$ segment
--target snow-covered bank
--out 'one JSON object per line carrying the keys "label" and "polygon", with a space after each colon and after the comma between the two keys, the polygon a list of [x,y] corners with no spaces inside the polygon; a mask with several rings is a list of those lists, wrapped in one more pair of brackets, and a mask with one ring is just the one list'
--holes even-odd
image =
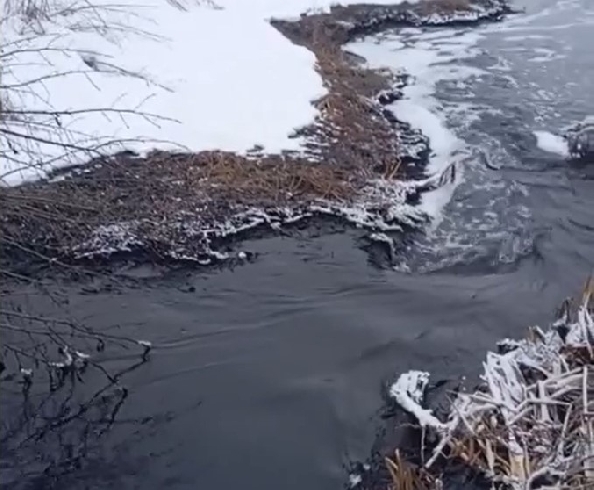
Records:
{"label": "snow-covered bank", "polygon": [[[300,151],[305,140],[294,135],[295,130],[312,122],[318,112],[311,103],[326,93],[321,77],[315,71],[315,55],[283,37],[268,21],[272,18],[298,18],[301,13],[328,13],[337,3],[330,0],[255,1],[225,0],[214,2],[179,2],[183,8],[175,8],[164,0],[150,0],[138,4],[132,0],[124,0],[115,5],[107,0],[97,0],[92,7],[81,0],[67,3],[57,0],[49,4],[47,15],[34,15],[27,19],[20,15],[8,15],[2,22],[2,45],[8,49],[2,56],[3,127],[11,132],[2,134],[2,143],[11,150],[0,153],[0,180],[5,184],[17,184],[23,180],[43,176],[46,169],[125,149],[142,152],[150,149],[195,151],[222,149],[242,153],[256,146],[270,153],[286,150]],[[370,3],[402,16],[401,22],[445,23],[462,19],[473,21],[501,9],[501,1],[479,0],[457,17],[444,9],[423,14],[411,11],[411,7],[439,4],[433,1],[376,0]],[[348,0],[340,4],[362,3]],[[368,28],[366,19],[361,25]]]}
{"label": "snow-covered bank", "polygon": [[[280,12],[279,7],[266,11],[261,4],[245,18],[246,22],[257,22],[277,31],[317,56],[316,70],[324,80],[327,92],[316,105],[319,111],[311,124],[297,133],[305,143],[303,154],[270,153],[268,147],[245,155],[227,151],[141,152],[152,145],[143,139],[139,154],[122,153],[106,158],[98,158],[81,168],[55,175],[51,182],[40,182],[6,191],[7,213],[20,217],[19,202],[29,199],[37,204],[51,202],[59,216],[66,212],[71,218],[68,226],[56,227],[40,218],[44,213],[29,215],[18,227],[7,218],[5,233],[17,243],[33,243],[46,253],[69,257],[105,257],[115,253],[156,254],[159,259],[191,259],[205,264],[226,257],[230,236],[259,228],[276,230],[281,226],[312,216],[331,216],[369,230],[375,236],[384,232],[399,232],[427,221],[427,209],[417,206],[422,194],[438,189],[445,190],[454,185],[459,174],[452,162],[459,143],[429,107],[410,105],[403,94],[413,77],[391,76],[357,64],[342,48],[344,44],[360,37],[358,25],[367,34],[383,28],[383,23],[368,25],[371,17],[398,19],[399,23],[418,25],[425,17],[430,25],[463,22],[471,27],[479,20],[499,20],[495,12],[504,12],[501,1],[479,0],[469,11],[463,3],[457,18],[455,5],[439,16],[440,2],[427,0],[418,4],[387,7],[368,6],[335,7],[299,17],[297,21],[267,21],[261,16]],[[385,106],[402,101],[403,121]],[[427,172],[429,135],[435,154]],[[83,62],[93,68],[102,62],[95,57]],[[235,94],[225,93],[226,102]],[[133,81],[146,84],[145,78]],[[290,15],[290,8],[280,13]],[[71,117],[67,112],[59,119]]]}
{"label": "snow-covered bank", "polygon": [[[77,163],[92,156],[126,149],[140,152],[156,148],[194,151],[221,149],[243,153],[258,144],[267,152],[299,151],[304,139],[294,136],[294,130],[312,122],[317,112],[311,103],[326,93],[321,77],[315,71],[315,55],[304,48],[293,44],[269,24],[269,18],[295,18],[305,12],[326,12],[334,2],[327,0],[254,1],[222,0],[215,2],[181,2],[183,9],[175,8],[165,0],[148,0],[139,4],[133,0],[124,0],[116,5],[108,0],[96,0],[91,10],[83,0],[67,3],[57,0],[49,5],[49,15],[26,20],[20,15],[9,15],[2,23],[2,44],[7,50],[2,56],[2,99],[10,114],[1,121],[11,133],[11,152],[0,153],[0,181],[11,184],[43,175],[42,168]],[[394,0],[375,0],[374,4],[400,4]],[[2,145],[9,140],[4,133]]]}
{"label": "snow-covered bank", "polygon": [[[11,102],[10,110],[60,112],[60,137],[53,136],[42,124],[51,124],[52,113],[34,115],[35,126],[9,122],[8,127],[16,132],[80,147],[92,147],[114,141],[122,141],[106,150],[129,149],[139,151],[156,148],[197,150],[218,149],[243,152],[260,143],[269,152],[299,148],[300,140],[288,138],[295,128],[310,123],[316,114],[311,102],[325,93],[321,78],[314,70],[315,58],[311,52],[290,42],[266,21],[270,14],[295,14],[307,6],[308,2],[289,2],[280,10],[277,2],[243,2],[230,0],[218,2],[221,9],[190,3],[185,11],[175,8],[163,0],[148,0],[139,4],[133,0],[124,0],[115,6],[108,0],[93,1],[107,27],[107,33],[90,29],[98,20],[85,10],[71,14],[57,13],[49,20],[42,20],[43,35],[31,36],[32,28],[16,18],[10,18],[2,24],[2,43],[15,53],[3,56],[3,96]],[[69,163],[90,156],[81,151],[38,141],[22,143],[35,147],[13,159],[4,157],[0,163],[0,177],[17,168],[43,160],[54,164]],[[13,173],[5,179],[14,184],[32,173],[28,168],[24,173]],[[138,111],[148,116],[112,113],[117,109]],[[81,31],[68,29],[81,24],[86,27]],[[83,2],[74,2],[71,10],[82,7]]]}

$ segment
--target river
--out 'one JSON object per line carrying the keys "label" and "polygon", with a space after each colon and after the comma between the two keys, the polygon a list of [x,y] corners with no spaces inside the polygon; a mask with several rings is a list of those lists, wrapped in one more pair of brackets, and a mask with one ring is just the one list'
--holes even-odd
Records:
{"label": "river", "polygon": [[[521,336],[530,324],[546,325],[562,298],[577,292],[594,265],[594,169],[568,163],[557,151],[561,129],[594,114],[594,51],[591,46],[594,29],[594,9],[589,0],[521,0],[527,13],[468,31],[454,29],[385,33],[355,49],[369,54],[369,62],[394,63],[404,46],[447,53],[437,70],[449,76],[435,77],[433,92],[423,87],[426,105],[457,142],[450,156],[460,164],[457,184],[423,202],[436,216],[430,228],[398,251],[393,264],[376,252],[361,249],[357,231],[249,241],[244,247],[259,254],[254,264],[202,273],[176,273],[171,277],[150,279],[151,268],[136,271],[148,274],[144,285],[84,295],[79,284],[62,286],[71,315],[100,330],[118,324],[120,333],[152,341],[151,360],[124,378],[129,394],[114,426],[88,454],[85,463],[54,481],[58,488],[226,489],[246,487],[321,490],[340,488],[349,480],[345,465],[368,457],[382,423],[378,413],[382,406],[381,385],[403,371],[416,367],[430,371],[437,380],[476,374],[486,351],[502,336]],[[27,299],[37,311],[50,312],[57,308],[41,296]],[[12,487],[48,488],[48,482],[20,480]]]}

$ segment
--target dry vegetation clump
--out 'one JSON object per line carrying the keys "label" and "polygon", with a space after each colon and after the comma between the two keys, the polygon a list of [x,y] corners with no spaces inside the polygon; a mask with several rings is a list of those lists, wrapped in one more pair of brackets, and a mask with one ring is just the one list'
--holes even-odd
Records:
{"label": "dry vegetation clump", "polygon": [[349,62],[345,53],[341,48],[324,44],[312,47],[318,59],[318,70],[328,85],[329,93],[319,101],[320,116],[313,127],[317,140],[326,141],[320,156],[325,161],[343,161],[347,167],[357,168],[369,174],[374,173],[388,179],[405,177],[397,172],[400,167],[398,131],[384,118],[379,113],[371,98],[389,86],[388,80],[374,72],[353,66]]}
{"label": "dry vegetation clump", "polygon": [[341,28],[328,21],[325,15],[314,15],[303,18],[299,23],[300,29],[295,33],[293,23],[275,22],[275,26],[285,35],[295,42],[303,45],[315,53],[317,61],[316,69],[322,77],[329,93],[315,103],[320,112],[313,125],[303,129],[299,132],[309,137],[309,154],[326,164],[337,165],[368,177],[380,177],[390,179],[401,179],[407,177],[401,172],[399,132],[381,113],[374,99],[380,92],[391,89],[391,76],[354,64],[352,58],[342,47],[344,41],[338,33]]}
{"label": "dry vegetation clump", "polygon": [[385,458],[385,466],[391,478],[391,486],[396,490],[434,490],[436,487],[436,480],[430,473],[422,468],[408,462],[401,454],[399,450],[395,450],[393,454]]}
{"label": "dry vegetation clump", "polygon": [[315,200],[325,199],[334,202],[346,202],[354,197],[360,184],[355,176],[341,168],[292,157],[273,156],[250,159],[226,152],[179,153],[153,152],[148,158],[121,155],[117,158],[100,159],[89,165],[71,170],[69,175],[61,175],[50,185],[40,182],[0,190],[0,203],[3,211],[0,218],[1,244],[12,248],[53,254],[63,252],[89,240],[95,230],[104,225],[119,223],[141,223],[144,238],[152,235],[154,244],[161,248],[169,241],[175,243],[182,239],[182,223],[194,222],[196,226],[205,225],[212,227],[216,221],[223,221],[250,207],[303,207]]}
{"label": "dry vegetation clump", "polygon": [[195,155],[188,158],[199,162],[197,166],[191,165],[200,175],[199,180],[205,182],[221,197],[249,204],[273,203],[281,205],[296,201],[306,202],[315,199],[332,200],[338,202],[349,200],[356,191],[356,179],[346,170],[338,166],[324,165],[301,158],[277,157],[271,156],[254,159],[247,159],[232,154],[216,153],[199,154],[205,157],[203,163]]}
{"label": "dry vegetation clump", "polygon": [[391,388],[391,394],[399,405],[414,416],[424,433],[431,430],[437,437],[437,442],[426,448],[421,440],[419,450],[423,463],[412,470],[397,459],[386,462],[396,489],[425,488],[429,473],[435,486],[442,484],[441,474],[454,464],[466,471],[485,477],[491,488],[526,490],[539,488],[571,490],[594,488],[594,283],[589,281],[579,304],[564,303],[558,319],[547,332],[537,327],[530,328],[528,338],[517,341],[507,339],[499,343],[499,351],[488,353],[484,365],[483,384],[473,393],[459,393],[452,402],[447,420],[441,421],[423,406],[423,392],[428,381],[428,374],[414,371],[403,374]]}

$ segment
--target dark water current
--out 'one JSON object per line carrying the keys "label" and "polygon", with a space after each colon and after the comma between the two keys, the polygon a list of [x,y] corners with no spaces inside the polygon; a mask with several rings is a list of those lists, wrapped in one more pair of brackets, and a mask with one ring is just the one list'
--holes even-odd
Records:
{"label": "dark water current", "polygon": [[[66,286],[60,290],[69,297],[71,315],[101,330],[119,324],[119,333],[152,341],[152,360],[121,380],[130,391],[111,429],[88,452],[85,462],[64,472],[58,480],[19,478],[14,488],[32,483],[45,489],[53,482],[57,488],[232,489],[340,489],[348,478],[344,467],[350,460],[367,458],[381,422],[376,414],[382,405],[380,384],[409,367],[429,370],[439,379],[475,374],[485,353],[502,336],[521,336],[528,324],[546,324],[559,300],[576,292],[594,265],[594,169],[567,165],[561,156],[538,148],[533,131],[559,132],[564,126],[594,113],[594,6],[587,0],[522,0],[528,13],[482,31],[477,55],[463,61],[486,72],[457,90],[450,82],[438,85],[437,98],[445,107],[466,99],[475,117],[472,123],[461,125],[459,116],[447,116],[453,131],[469,146],[464,176],[443,211],[440,224],[399,259],[411,272],[375,267],[348,233],[298,239],[274,238],[247,243],[244,247],[260,253],[257,263],[229,270],[147,281],[147,286],[83,295],[79,286]],[[38,312],[59,314],[42,296],[29,296],[27,304]],[[16,406],[4,396],[2,418]],[[52,451],[40,440],[37,451]],[[83,388],[91,391],[92,377]],[[12,478],[3,469],[3,481]]]}

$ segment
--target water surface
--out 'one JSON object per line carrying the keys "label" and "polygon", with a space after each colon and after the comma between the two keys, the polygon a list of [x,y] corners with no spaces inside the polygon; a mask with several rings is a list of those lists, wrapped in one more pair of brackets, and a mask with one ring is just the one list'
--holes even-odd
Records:
{"label": "water surface", "polygon": [[[462,51],[447,61],[453,71],[473,69],[472,75],[436,82],[433,108],[461,144],[456,153],[463,170],[455,188],[441,202],[432,228],[398,255],[395,269],[381,259],[379,268],[359,246],[357,232],[298,238],[273,238],[245,243],[245,248],[260,253],[255,263],[229,270],[182,274],[146,282],[146,286],[88,295],[78,286],[63,286],[72,316],[100,329],[120,325],[118,332],[153,342],[152,360],[121,380],[131,390],[113,429],[91,450],[80,467],[70,469],[54,484],[61,488],[248,488],[321,489],[339,488],[348,480],[344,467],[351,460],[366,459],[381,425],[381,383],[409,368],[427,369],[440,379],[476,374],[486,351],[501,337],[523,335],[527,326],[548,321],[561,298],[576,292],[594,265],[594,180],[588,167],[568,166],[561,156],[539,149],[534,131],[559,132],[566,125],[594,114],[594,55],[589,37],[594,29],[594,11],[587,0],[523,0],[528,14],[469,32],[455,30],[385,34],[379,42],[387,51],[420,42],[445,49],[459,36],[474,36]],[[60,313],[42,297],[30,296],[29,305],[38,311]],[[15,487],[49,486],[43,479],[13,482]],[[36,449],[51,452],[42,439]]]}

